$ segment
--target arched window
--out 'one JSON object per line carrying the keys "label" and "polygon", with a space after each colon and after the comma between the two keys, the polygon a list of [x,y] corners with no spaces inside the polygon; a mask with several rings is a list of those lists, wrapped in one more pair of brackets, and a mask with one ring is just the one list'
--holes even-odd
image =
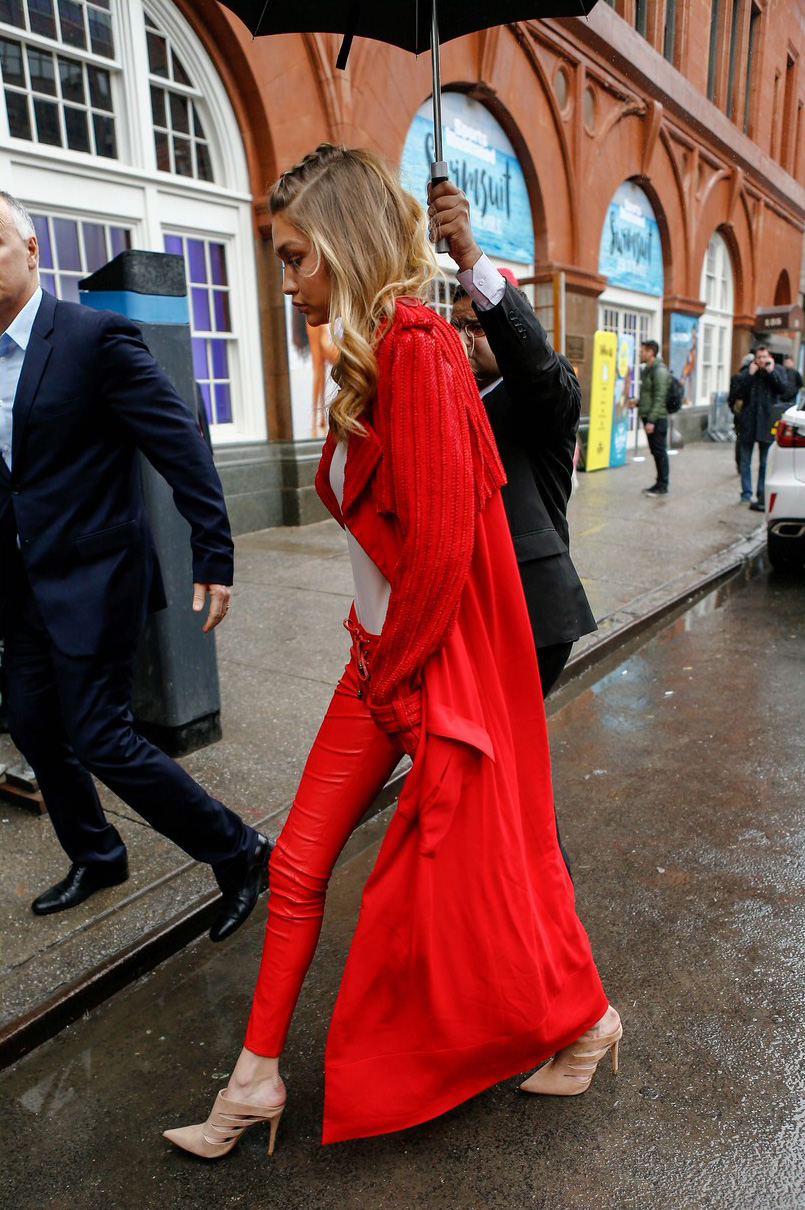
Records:
{"label": "arched window", "polygon": [[172,0],[0,0],[0,181],[28,207],[38,232],[42,286],[62,299],[78,301],[78,282],[126,247],[183,254],[187,273],[194,366],[217,445],[266,438],[266,424],[250,189],[243,142],[227,92],[203,44]]}
{"label": "arched window", "polygon": [[146,14],[145,19],[149,65],[150,94],[153,120],[155,149],[158,169],[179,175],[209,181],[214,180],[208,145],[198,107],[201,92],[193,84],[171,41],[157,26],[153,19]]}
{"label": "arched window", "polygon": [[722,235],[716,231],[709,242],[703,264],[700,285],[700,296],[705,302],[706,308],[700,322],[701,334],[697,402],[704,405],[709,404],[712,393],[729,390],[734,302],[733,272],[728,247]]}

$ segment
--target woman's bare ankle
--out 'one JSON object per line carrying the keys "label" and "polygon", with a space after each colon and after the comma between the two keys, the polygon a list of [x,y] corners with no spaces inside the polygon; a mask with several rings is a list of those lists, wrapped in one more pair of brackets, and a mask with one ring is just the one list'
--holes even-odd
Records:
{"label": "woman's bare ankle", "polygon": [[620,1016],[610,1004],[607,1010],[603,1017],[595,1024],[589,1032],[595,1035],[608,1035],[616,1031],[620,1022]]}
{"label": "woman's bare ankle", "polygon": [[279,1058],[259,1056],[243,1048],[227,1085],[227,1094],[232,1100],[266,1106],[279,1105],[285,1098],[285,1087],[279,1072]]}

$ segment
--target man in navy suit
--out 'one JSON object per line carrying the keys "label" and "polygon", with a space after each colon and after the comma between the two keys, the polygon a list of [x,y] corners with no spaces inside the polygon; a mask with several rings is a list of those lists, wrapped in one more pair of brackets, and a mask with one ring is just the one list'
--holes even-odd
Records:
{"label": "man in navy suit", "polygon": [[178,765],[133,730],[130,699],[135,649],[147,612],[165,605],[159,566],[143,504],[137,455],[140,450],[171,485],[177,506],[191,527],[195,611],[200,612],[209,593],[210,606],[204,629],[209,632],[226,615],[233,572],[233,546],[221,487],[212,458],[188,409],[148,351],[137,328],[123,316],[58,301],[39,287],[37,242],[31,219],[16,199],[0,191],[0,634],[4,636],[10,734],[35,773],[57,835],[72,864],[66,878],[33,900],[32,911],[41,915],[71,908],[101,888],[121,884],[128,876],[126,850],[119,834],[103,815],[93,774],[157,829],[197,860],[210,863],[224,895],[209,936],[221,941],[245,920],[267,882],[268,840],[215,800]]}

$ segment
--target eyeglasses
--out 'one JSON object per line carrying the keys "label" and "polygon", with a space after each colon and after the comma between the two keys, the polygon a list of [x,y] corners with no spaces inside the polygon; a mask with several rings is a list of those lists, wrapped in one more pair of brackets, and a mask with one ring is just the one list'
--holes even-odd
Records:
{"label": "eyeglasses", "polygon": [[451,318],[450,322],[452,327],[462,336],[467,335],[473,340],[478,336],[483,334],[484,330],[482,324],[476,319],[459,320]]}

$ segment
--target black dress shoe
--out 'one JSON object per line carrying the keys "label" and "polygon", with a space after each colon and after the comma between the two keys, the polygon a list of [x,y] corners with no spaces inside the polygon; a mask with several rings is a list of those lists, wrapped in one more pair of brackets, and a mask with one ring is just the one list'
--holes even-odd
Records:
{"label": "black dress shoe", "polygon": [[255,906],[258,896],[268,888],[268,863],[274,843],[258,832],[256,844],[249,862],[245,878],[240,883],[222,886],[222,898],[220,908],[209,932],[210,941],[219,942],[230,936],[247,918]]}
{"label": "black dress shoe", "polygon": [[653,497],[668,494],[668,488],[659,486],[658,483],[649,488],[643,489],[643,494]]}
{"label": "black dress shoe", "polygon": [[126,881],[129,875],[128,862],[124,860],[113,864],[97,862],[90,865],[72,864],[66,877],[34,900],[31,905],[32,911],[39,916],[66,910],[78,905],[98,890],[118,885]]}
{"label": "black dress shoe", "polygon": [[749,505],[749,509],[752,511],[763,512],[765,511],[765,507],[763,502],[759,500],[754,500]]}

